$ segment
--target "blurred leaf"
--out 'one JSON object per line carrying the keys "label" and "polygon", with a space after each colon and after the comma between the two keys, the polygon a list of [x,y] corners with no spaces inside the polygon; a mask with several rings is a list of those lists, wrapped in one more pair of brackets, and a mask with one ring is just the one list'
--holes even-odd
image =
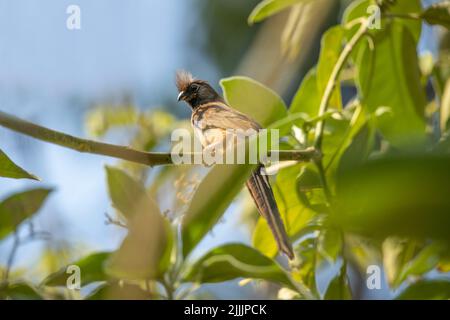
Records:
{"label": "blurred leaf", "polygon": [[202,257],[194,264],[185,277],[186,281],[206,283],[217,282],[221,282],[243,277],[243,278],[262,279],[275,282],[295,289],[292,283],[286,273],[276,262],[250,247],[240,244],[227,244],[213,249]]}
{"label": "blurred leaf", "polygon": [[359,131],[354,137],[353,140],[341,157],[338,169],[338,175],[341,171],[345,172],[356,166],[360,166],[367,160],[374,143],[374,137],[375,133],[367,122]]}
{"label": "blurred leaf", "polygon": [[254,8],[250,15],[247,22],[251,25],[254,23],[259,22],[289,7],[302,2],[306,2],[311,0],[263,0]]}
{"label": "blurred leaf", "polygon": [[317,246],[317,238],[306,238],[296,245],[295,250],[296,256],[294,261],[292,264],[292,277],[297,281],[303,284],[309,288],[317,296],[316,277]]}
{"label": "blurred leaf", "polygon": [[397,284],[400,284],[410,276],[421,276],[435,268],[436,268],[439,262],[441,254],[444,250],[443,246],[438,243],[434,243],[427,246],[420,251],[413,259],[406,263],[401,272],[398,279]]}
{"label": "blurred leaf", "polygon": [[[342,49],[344,37],[344,29],[342,26],[338,25],[327,30],[323,36],[321,42],[321,48],[318,65],[317,66],[317,86],[319,91],[319,95],[321,98],[324,93],[329,81],[333,70],[339,58]],[[330,107],[340,110],[342,107],[340,83],[338,81],[335,86],[332,96],[329,103]]]}
{"label": "blurred leaf", "polygon": [[145,291],[139,286],[135,284],[123,283],[113,282],[115,283],[106,283],[102,284],[86,297],[85,296],[85,300],[147,300],[152,298],[151,294]]}
{"label": "blurred leaf", "polygon": [[417,243],[414,241],[407,241],[407,240],[395,237],[389,237],[382,243],[383,264],[386,275],[387,280],[389,284],[392,288],[397,288],[401,283],[400,279],[402,271],[407,263],[413,258],[415,253],[417,249]]}
{"label": "blurred leaf", "polygon": [[[80,276],[81,282],[81,286],[84,286],[90,283],[100,281],[105,281],[109,279],[104,270],[105,263],[109,258],[112,252],[98,252],[89,255],[81,259],[70,264],[70,265],[74,265],[79,267],[81,272]],[[67,272],[69,265],[50,275],[42,282],[42,285],[53,286],[66,286],[68,277],[72,274]]]}
{"label": "blurred leaf", "polygon": [[322,230],[319,237],[318,242],[318,250],[321,255],[328,261],[331,263],[335,263],[340,253],[341,253],[343,241],[342,240],[342,236],[341,232],[337,228],[331,227],[327,227]]}
{"label": "blurred leaf", "polygon": [[248,178],[254,166],[250,165],[215,165],[201,182],[191,201],[186,213],[183,218],[182,223],[183,255],[186,256],[214,226],[218,221],[235,197],[241,190],[244,183]]}
{"label": "blurred leaf", "polygon": [[450,299],[450,282],[443,280],[424,280],[415,283],[411,285],[402,292],[395,298],[398,300],[446,300]]}
{"label": "blurred leaf", "polygon": [[142,210],[146,210],[159,211],[155,202],[151,199],[146,190],[144,185],[128,175],[126,172],[117,168],[106,166],[107,179],[110,197],[115,208],[121,212],[126,219],[131,219]]}
{"label": "blurred leaf", "polygon": [[389,235],[410,236],[417,238],[424,238],[441,239],[450,243],[448,228],[450,224],[450,200],[447,193],[450,188],[450,159],[448,155],[401,154],[369,161],[361,166],[348,169],[339,176],[338,183],[339,212],[336,216],[338,223],[346,229],[369,236],[384,237]]}
{"label": "blurred leaf", "polygon": [[432,25],[440,25],[450,30],[450,1],[444,1],[439,3],[434,4],[427,8],[422,12],[421,17],[428,23]]}
{"label": "blurred leaf", "polygon": [[18,225],[38,211],[52,190],[40,188],[38,189],[34,189],[14,194],[3,200],[0,204],[0,240],[16,229]]}
{"label": "blurred leaf", "polygon": [[89,134],[95,137],[101,137],[105,135],[111,128],[119,126],[123,126],[132,125],[136,124],[138,116],[138,112],[134,106],[130,105],[125,105],[116,107],[112,106],[99,106],[92,110],[87,114],[86,120],[86,124],[87,130]]}
{"label": "blurred leaf", "polygon": [[0,149],[0,177],[2,177],[18,179],[26,178],[27,179],[40,180],[39,178],[34,175],[27,172],[18,166]]}
{"label": "blurred leaf", "polygon": [[321,97],[318,87],[317,74],[316,69],[311,69],[305,76],[299,88],[296,93],[290,106],[289,111],[292,114],[302,112],[306,114],[311,118],[318,116]]}
{"label": "blurred leaf", "polygon": [[[274,194],[280,214],[284,222],[288,234],[291,240],[295,240],[301,232],[303,228],[307,227],[315,214],[313,211],[303,205],[299,199],[296,191],[297,187],[296,183],[298,173],[302,165],[296,165],[290,167],[284,168],[279,171],[276,179],[276,183],[272,185]],[[253,246],[266,255],[272,257],[277,254],[278,248],[275,240],[265,219],[260,217],[253,232],[252,241]]]}
{"label": "blurred leaf", "polygon": [[309,191],[313,189],[321,188],[323,186],[322,185],[319,174],[318,175],[317,168],[312,164],[308,164],[304,166],[302,166],[302,167],[299,174],[297,178],[297,186],[300,191]]}
{"label": "blurred leaf", "polygon": [[282,119],[287,116],[286,106],[281,98],[277,93],[258,82],[250,78],[246,77],[238,76],[222,79],[220,83],[222,87],[225,99],[230,106],[251,117],[263,127],[267,127],[274,122]]}
{"label": "blurred leaf", "polygon": [[426,102],[425,94],[420,82],[420,73],[416,49],[416,44],[411,34],[402,24],[394,23],[386,26],[385,32],[375,34],[373,38],[376,50],[372,50],[366,45],[358,57],[358,70],[357,83],[364,106],[372,113],[381,106],[385,106],[391,108],[391,113],[378,119],[377,124],[385,138],[396,147],[407,147],[423,143],[425,138],[425,131],[424,110]]}
{"label": "blurred leaf", "polygon": [[330,283],[328,287],[324,296],[324,300],[352,300],[352,295],[351,290],[346,272],[345,263],[341,268],[339,273]]}
{"label": "blurred leaf", "polygon": [[34,287],[33,285],[25,282],[18,282],[16,283],[11,283],[4,287],[0,287],[0,299],[26,300],[43,300],[43,298]]}
{"label": "blurred leaf", "polygon": [[161,214],[157,206],[151,201],[145,201],[131,218],[128,225],[129,231],[118,250],[112,254],[106,265],[106,270],[107,274],[119,279],[139,280],[144,279],[156,279],[161,277],[168,269],[173,245],[173,236],[170,224]]}

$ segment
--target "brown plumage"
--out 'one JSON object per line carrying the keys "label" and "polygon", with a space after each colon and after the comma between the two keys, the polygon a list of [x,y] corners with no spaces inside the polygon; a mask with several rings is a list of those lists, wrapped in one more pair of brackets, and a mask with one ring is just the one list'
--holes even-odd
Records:
{"label": "brown plumage", "polygon": [[[176,82],[179,92],[178,101],[183,100],[187,102],[192,109],[191,123],[203,146],[207,147],[215,143],[221,142],[224,138],[227,129],[240,129],[244,130],[253,129],[257,131],[262,128],[258,123],[246,115],[228,106],[217,92],[205,81],[193,78],[191,74],[183,71],[177,73]],[[294,258],[293,250],[277,207],[273,193],[267,176],[262,174],[263,165],[259,165],[253,172],[246,184],[249,191],[260,213],[266,220],[274,236],[280,251],[287,255],[290,259]]]}

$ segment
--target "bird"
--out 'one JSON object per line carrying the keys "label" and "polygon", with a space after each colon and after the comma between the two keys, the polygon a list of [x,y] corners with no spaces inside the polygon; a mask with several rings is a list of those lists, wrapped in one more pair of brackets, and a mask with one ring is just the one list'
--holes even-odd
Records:
{"label": "bird", "polygon": [[[198,137],[204,149],[216,143],[220,143],[225,138],[227,130],[236,130],[240,129],[245,130],[252,129],[258,131],[262,129],[261,125],[247,115],[236,110],[229,106],[225,101],[213,88],[207,81],[194,78],[189,72],[183,70],[176,72],[176,84],[178,91],[178,101],[184,101],[191,107],[191,124],[197,137]],[[251,195],[260,214],[267,222],[277,244],[279,250],[287,256],[290,260],[294,259],[294,252],[278,209],[274,195],[267,175],[263,174],[264,164],[258,164],[245,184]]]}

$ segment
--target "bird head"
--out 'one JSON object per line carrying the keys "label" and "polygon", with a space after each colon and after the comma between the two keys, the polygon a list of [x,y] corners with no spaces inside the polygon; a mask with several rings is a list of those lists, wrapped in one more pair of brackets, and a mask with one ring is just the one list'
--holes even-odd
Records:
{"label": "bird head", "polygon": [[185,71],[178,71],[176,77],[176,84],[179,92],[178,97],[178,101],[182,100],[186,102],[193,108],[206,103],[213,102],[223,101],[219,94],[210,86],[208,82],[201,80],[196,79],[189,73]]}

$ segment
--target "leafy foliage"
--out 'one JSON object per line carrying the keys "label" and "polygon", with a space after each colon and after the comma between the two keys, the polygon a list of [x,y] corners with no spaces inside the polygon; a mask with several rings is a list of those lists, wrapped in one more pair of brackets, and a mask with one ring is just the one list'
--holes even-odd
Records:
{"label": "leafy foliage", "polygon": [[[368,8],[375,0],[350,1],[341,22],[324,32],[317,64],[308,72],[298,86],[288,109],[282,97],[266,86],[248,77],[238,76],[223,79],[220,83],[227,103],[253,118],[265,127],[280,129],[283,150],[300,150],[317,147],[322,156],[309,163],[289,163],[280,165],[272,186],[279,210],[295,250],[295,258],[287,265],[276,261],[278,249],[265,220],[259,217],[252,232],[252,246],[236,243],[220,244],[199,257],[195,254],[202,241],[215,226],[239,193],[254,167],[250,165],[215,165],[189,193],[180,176],[181,168],[166,168],[149,180],[146,168],[106,167],[106,178],[111,202],[119,214],[118,225],[127,229],[127,234],[116,251],[93,253],[73,263],[82,269],[82,286],[100,283],[85,299],[122,299],[193,298],[196,286],[239,279],[271,282],[281,295],[293,298],[351,299],[356,297],[350,286],[351,274],[347,267],[353,264],[363,277],[368,264],[382,264],[390,290],[402,288],[396,299],[449,299],[449,281],[428,276],[432,273],[449,273],[450,220],[448,192],[450,188],[449,107],[449,80],[436,78],[447,73],[429,58],[426,68],[416,53],[423,22],[450,28],[449,1],[444,1],[423,10],[419,0],[381,1],[381,28],[371,28]],[[87,123],[89,133],[100,137],[117,128],[132,127],[136,130],[130,138],[130,145],[145,150],[152,150],[175,128],[187,124],[162,111],[146,113],[131,105],[118,106],[100,106],[89,113]],[[4,239],[40,209],[51,189],[34,189],[10,196],[0,203],[0,239]],[[68,275],[65,267],[47,277],[38,289],[26,282],[3,281],[0,285],[0,298],[42,298],[40,289],[59,289],[66,285]],[[248,17],[249,24],[259,22],[283,10],[294,10],[297,5],[309,4],[307,0],[263,0]],[[36,179],[15,164],[0,150],[0,177]],[[176,212],[160,212],[158,193],[168,190],[184,205],[175,205]],[[322,274],[324,265],[338,270],[324,292],[319,292],[316,281]],[[344,82],[357,93],[344,99],[342,87]]]}

